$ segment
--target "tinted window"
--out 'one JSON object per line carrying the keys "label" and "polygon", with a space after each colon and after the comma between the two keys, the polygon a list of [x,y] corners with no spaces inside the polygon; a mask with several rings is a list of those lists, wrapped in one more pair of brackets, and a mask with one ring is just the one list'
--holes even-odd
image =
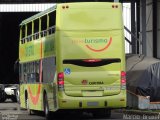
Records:
{"label": "tinted window", "polygon": [[41,20],[41,29],[42,31],[47,29],[47,15],[46,15],[42,17]]}

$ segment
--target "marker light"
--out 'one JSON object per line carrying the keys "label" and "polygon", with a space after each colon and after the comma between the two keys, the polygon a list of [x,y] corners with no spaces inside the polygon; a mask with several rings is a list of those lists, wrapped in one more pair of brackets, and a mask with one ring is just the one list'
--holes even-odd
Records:
{"label": "marker light", "polygon": [[118,5],[112,5],[112,8],[118,8]]}
{"label": "marker light", "polygon": [[64,91],[64,74],[65,73],[62,72],[58,73],[57,81],[58,87],[58,89],[62,91],[63,89]]}
{"label": "marker light", "polygon": [[65,9],[65,6],[62,6],[63,9]]}

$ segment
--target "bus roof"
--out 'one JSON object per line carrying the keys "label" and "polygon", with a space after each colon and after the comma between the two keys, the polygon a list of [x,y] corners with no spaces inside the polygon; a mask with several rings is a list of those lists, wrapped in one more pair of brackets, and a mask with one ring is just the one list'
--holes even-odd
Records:
{"label": "bus roof", "polygon": [[28,23],[34,20],[47,14],[48,13],[49,13],[55,10],[57,6],[56,3],[54,6],[46,10],[41,12],[26,19],[21,22],[20,26]]}
{"label": "bus roof", "polygon": [[[97,5],[97,2],[79,2],[81,3],[77,2],[72,2],[74,3],[64,3],[56,4],[52,7],[35,15],[32,16],[27,19],[25,19],[25,20],[21,22],[20,26],[28,23],[32,21],[45,15],[51,12],[56,10],[57,6],[57,5],[61,5],[60,6],[65,4],[68,5],[74,5],[74,7],[76,3],[78,6],[81,6],[81,8],[85,7],[89,8],[87,7],[94,7],[89,5],[92,4],[90,3]],[[112,3],[114,2],[98,2],[103,6],[105,6],[104,3],[114,4]],[[113,3],[116,4],[120,4],[118,3]]]}

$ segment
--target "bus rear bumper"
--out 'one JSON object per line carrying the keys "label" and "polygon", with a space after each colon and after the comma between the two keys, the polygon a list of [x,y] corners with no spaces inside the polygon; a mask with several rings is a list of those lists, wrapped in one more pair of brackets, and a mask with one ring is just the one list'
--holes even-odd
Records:
{"label": "bus rear bumper", "polygon": [[58,99],[59,103],[59,109],[82,109],[83,107],[83,109],[87,108],[85,109],[96,108],[108,108],[112,109],[117,108],[122,108],[126,107],[126,96],[125,94],[121,92],[120,94],[111,96],[97,97],[78,97],[66,96],[64,93],[60,95]]}

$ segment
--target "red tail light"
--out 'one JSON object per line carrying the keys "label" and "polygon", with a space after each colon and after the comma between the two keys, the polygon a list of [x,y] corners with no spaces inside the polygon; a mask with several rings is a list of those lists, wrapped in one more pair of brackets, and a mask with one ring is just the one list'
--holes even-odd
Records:
{"label": "red tail light", "polygon": [[62,72],[60,73],[58,73],[58,77],[57,78],[58,80],[57,81],[59,90],[63,90],[64,88],[64,73]]}
{"label": "red tail light", "polygon": [[121,89],[126,89],[126,72],[122,71],[121,72]]}
{"label": "red tail light", "polygon": [[59,73],[58,74],[58,81],[60,78],[60,80],[64,78],[64,76],[63,72]]}
{"label": "red tail light", "polygon": [[64,81],[58,81],[58,85],[64,85]]}
{"label": "red tail light", "polygon": [[96,59],[89,59],[85,60],[82,61],[92,63],[96,62],[100,62],[102,60]]}
{"label": "red tail light", "polygon": [[121,79],[121,84],[126,84],[126,80],[125,79]]}

